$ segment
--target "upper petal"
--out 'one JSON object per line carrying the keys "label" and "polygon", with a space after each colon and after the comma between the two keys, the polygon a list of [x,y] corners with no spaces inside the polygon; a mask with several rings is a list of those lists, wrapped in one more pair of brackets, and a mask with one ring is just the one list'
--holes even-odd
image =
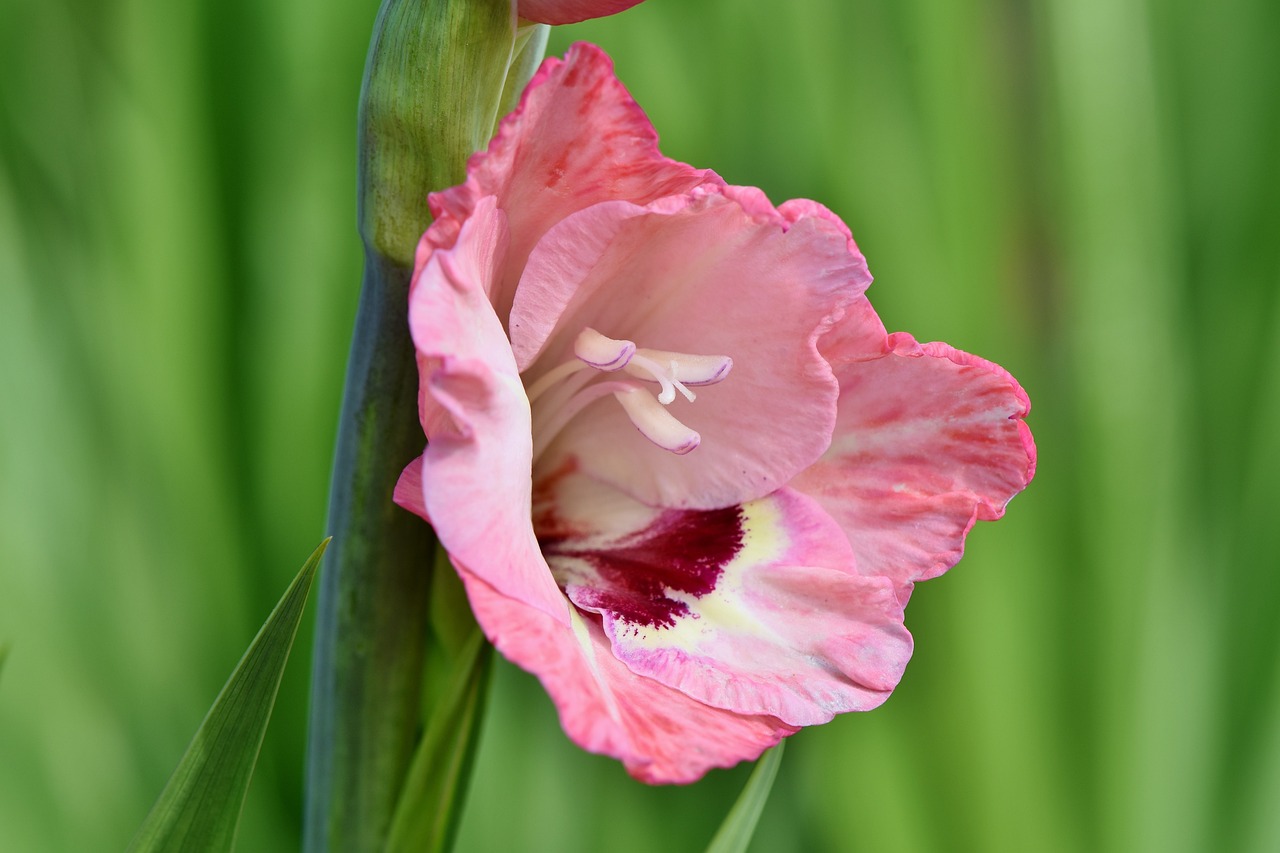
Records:
{"label": "upper petal", "polygon": [[519,0],[517,5],[518,15],[526,20],[553,25],[564,25],[618,13],[638,4],[642,0]]}
{"label": "upper petal", "polygon": [[648,509],[581,474],[565,473],[537,490],[536,529],[555,576],[576,606],[600,614],[614,654],[634,672],[651,677],[702,702],[739,713],[773,715],[792,725],[822,724],[838,713],[869,709],[882,703],[898,683],[911,652],[911,639],[902,622],[902,608],[892,581],[853,574],[853,557],[843,531],[810,499],[786,489],[740,506],[705,511]]}
{"label": "upper petal", "polygon": [[[506,336],[485,294],[482,283],[500,261],[505,245],[505,221],[491,199],[484,199],[462,228],[456,245],[447,252],[434,253],[417,278],[410,305],[410,324],[419,358],[423,425],[428,443],[420,468],[423,513],[430,518],[446,550],[504,593],[550,613],[563,615],[567,607],[538,548],[531,524],[531,426],[529,406]],[[404,477],[412,483],[413,467]]]}
{"label": "upper petal", "polygon": [[870,281],[862,256],[850,251],[846,232],[819,216],[785,220],[755,190],[704,188],[642,206],[624,202],[601,203],[571,216],[547,233],[530,257],[513,306],[509,329],[518,364],[531,380],[572,356],[572,340],[584,327],[652,349],[731,357],[733,369],[722,383],[697,389],[697,401],[677,399],[667,410],[702,436],[699,448],[685,456],[677,457],[646,440],[612,398],[597,402],[573,419],[546,457],[554,467],[559,456],[572,453],[587,471],[649,503],[672,507],[707,508],[734,504],[770,493],[819,457],[829,444],[838,386],[816,341]]}
{"label": "upper petal", "polygon": [[768,716],[742,715],[710,707],[656,681],[633,673],[614,657],[597,619],[575,612],[568,621],[559,620],[500,593],[456,561],[478,622],[501,653],[539,678],[557,706],[566,734],[585,749],[620,759],[633,776],[648,783],[686,783],[696,781],[709,769],[753,759],[796,729]]}
{"label": "upper petal", "polygon": [[960,560],[966,534],[975,521],[999,518],[1007,502],[1029,482],[1035,469],[1035,446],[1024,420],[1030,404],[1018,382],[999,366],[939,343],[919,344],[901,332],[886,339],[877,355],[867,351],[875,336],[868,322],[823,345],[833,362],[841,389],[837,424],[831,447],[821,460],[794,480],[791,486],[813,496],[843,527],[857,557],[860,574],[886,576],[903,585],[937,576]]}
{"label": "upper petal", "polygon": [[487,150],[471,157],[465,184],[430,196],[435,221],[418,249],[419,266],[433,249],[452,245],[459,223],[465,221],[480,198],[491,194],[508,216],[511,238],[509,251],[488,290],[500,317],[505,321],[524,262],[533,246],[551,226],[573,212],[603,200],[622,199],[642,203],[708,183],[722,183],[716,175],[664,157],[658,152],[657,135],[647,117],[613,73],[611,59],[593,44],[573,44],[564,60],[548,58],[530,82],[516,110],[503,120]]}

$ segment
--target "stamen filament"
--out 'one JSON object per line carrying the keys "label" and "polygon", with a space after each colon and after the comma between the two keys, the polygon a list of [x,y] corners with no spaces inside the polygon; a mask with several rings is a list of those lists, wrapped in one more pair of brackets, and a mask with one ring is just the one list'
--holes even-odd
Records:
{"label": "stamen filament", "polygon": [[582,370],[588,369],[590,365],[575,359],[566,362],[549,371],[541,377],[531,386],[526,391],[526,396],[531,404],[549,389],[570,376]]}
{"label": "stamen filament", "polygon": [[[700,434],[670,414],[666,407],[674,402],[677,392],[692,403],[697,395],[688,386],[714,384],[724,380],[733,364],[728,356],[697,355],[638,348],[632,341],[608,337],[587,326],[575,338],[573,348],[574,358],[548,371],[527,387],[526,394],[532,410],[533,457],[536,461],[572,419],[597,400],[612,394],[634,426],[654,444],[670,452],[682,455],[690,452],[700,444]],[[657,396],[635,381],[596,381],[600,374],[622,372],[660,386]]]}
{"label": "stamen filament", "polygon": [[[649,373],[652,379],[656,380],[661,386],[661,391],[657,398],[660,403],[667,405],[674,401],[676,389],[689,401],[693,402],[697,396],[675,377],[676,362],[672,360],[670,373],[657,362],[638,353],[630,359],[630,364]],[[637,371],[627,370],[634,375],[638,375]]]}
{"label": "stamen filament", "polygon": [[532,427],[536,435],[544,426],[555,420],[557,413],[580,391],[599,377],[599,372],[592,370],[584,370],[573,374],[550,391],[541,396],[537,404],[532,406]]}
{"label": "stamen filament", "polygon": [[625,368],[631,361],[637,346],[631,341],[610,338],[587,326],[579,333],[574,343],[575,360],[568,361],[549,371],[537,380],[525,393],[531,404],[551,387],[575,373],[588,367],[605,372],[612,372]]}
{"label": "stamen filament", "polygon": [[729,356],[699,355],[640,348],[636,355],[657,363],[669,365],[668,375],[674,380],[681,382],[688,386],[699,386],[715,384],[725,379],[732,368],[733,361]]}
{"label": "stamen filament", "polygon": [[612,393],[640,390],[636,385],[625,381],[607,381],[588,386],[572,396],[565,404],[557,408],[548,420],[533,429],[534,439],[532,457],[535,462],[570,420],[593,402]]}

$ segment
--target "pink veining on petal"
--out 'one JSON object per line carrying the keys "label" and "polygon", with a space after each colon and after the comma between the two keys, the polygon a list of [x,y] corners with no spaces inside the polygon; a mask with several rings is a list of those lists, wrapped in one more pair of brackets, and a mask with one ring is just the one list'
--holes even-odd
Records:
{"label": "pink veining on petal", "polygon": [[964,538],[975,521],[1000,518],[1008,501],[1026,486],[1035,471],[1035,448],[1024,419],[1030,407],[1025,393],[1007,372],[991,363],[938,343],[919,345],[910,336],[899,333],[888,338],[884,355],[870,358],[855,352],[843,363],[839,350],[832,353],[842,390],[834,441],[822,459],[790,484],[814,497],[841,523],[854,549],[861,574],[886,576],[903,585],[936,576],[955,564],[963,553]]}
{"label": "pink veining on petal", "polygon": [[502,270],[488,288],[498,316],[506,320],[523,265],[533,247],[552,224],[579,210],[601,201],[621,199],[641,204],[666,196],[686,192],[700,185],[724,183],[715,174],[667,158],[658,152],[656,132],[645,114],[614,75],[610,58],[594,45],[577,42],[563,60],[548,57],[529,84],[517,109],[504,119],[488,148],[470,158],[466,183],[429,197],[435,222],[425,234],[418,253],[419,265],[433,248],[448,248],[456,237],[457,223],[466,220],[478,199],[492,194],[510,218],[511,247]]}

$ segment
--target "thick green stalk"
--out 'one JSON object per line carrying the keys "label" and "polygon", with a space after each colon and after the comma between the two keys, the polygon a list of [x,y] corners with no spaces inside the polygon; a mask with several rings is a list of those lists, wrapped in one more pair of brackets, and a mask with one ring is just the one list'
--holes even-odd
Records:
{"label": "thick green stalk", "polygon": [[403,310],[410,270],[371,254],[367,260],[349,366],[330,497],[329,527],[334,539],[320,585],[313,665],[308,760],[305,849],[316,851],[379,850],[417,739],[433,535],[426,523],[392,504],[391,494],[400,469],[422,451],[423,438],[416,417],[417,374]]}
{"label": "thick green stalk", "polygon": [[[424,522],[392,504],[393,487],[403,467],[423,450],[424,439],[417,421],[417,374],[407,322],[407,297],[414,247],[430,222],[426,193],[461,182],[467,157],[486,143],[497,119],[508,73],[525,42],[546,43],[518,35],[511,0],[383,0],[370,47],[360,105],[359,225],[366,252],[366,264],[346,382],[330,498],[329,531],[333,538],[319,592],[308,751],[305,850],[355,853],[382,849],[421,730],[422,675],[428,623],[433,537]],[[513,66],[526,79],[530,70],[522,60]]]}

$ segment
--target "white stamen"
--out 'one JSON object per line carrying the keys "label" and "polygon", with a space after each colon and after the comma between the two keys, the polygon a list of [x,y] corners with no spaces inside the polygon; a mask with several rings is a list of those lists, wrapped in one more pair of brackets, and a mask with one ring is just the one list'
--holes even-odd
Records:
{"label": "white stamen", "polygon": [[632,341],[612,339],[587,326],[579,334],[574,343],[574,353],[577,358],[594,368],[606,372],[611,372],[626,367],[636,351],[636,346]]}
{"label": "white stamen", "polygon": [[643,435],[659,447],[679,455],[688,454],[700,444],[700,435],[677,419],[655,398],[641,389],[632,387],[615,391],[614,395],[632,422]]}
{"label": "white stamen", "polygon": [[671,375],[658,363],[644,356],[634,355],[627,367],[627,372],[634,376],[646,379],[656,380],[661,385],[661,391],[657,398],[660,403],[667,405],[674,401],[677,388],[685,398],[691,402],[696,399],[695,395],[681,383],[673,379]]}
{"label": "white stamen", "polygon": [[568,361],[547,372],[525,391],[531,404],[549,389],[576,373],[589,367],[604,372],[612,372],[626,367],[636,350],[636,345],[631,341],[611,339],[588,327],[583,329],[575,340],[574,348],[575,360]]}
{"label": "white stamen", "polygon": [[[678,455],[688,454],[700,444],[700,434],[670,414],[665,407],[674,402],[677,392],[690,402],[696,401],[696,395],[689,387],[715,384],[725,379],[733,364],[728,356],[698,355],[639,348],[631,341],[611,338],[587,326],[574,340],[573,358],[541,375],[525,389],[532,410],[533,458],[537,459],[571,420],[596,401],[612,393],[634,426],[655,445]],[[596,381],[600,373],[622,372],[660,386],[656,397],[638,383],[630,381]]]}
{"label": "white stamen", "polygon": [[715,384],[725,379],[732,368],[733,361],[729,356],[707,355],[696,355],[641,348],[635,353],[639,356],[657,363],[670,365],[668,375],[674,380],[690,386],[701,386]]}

